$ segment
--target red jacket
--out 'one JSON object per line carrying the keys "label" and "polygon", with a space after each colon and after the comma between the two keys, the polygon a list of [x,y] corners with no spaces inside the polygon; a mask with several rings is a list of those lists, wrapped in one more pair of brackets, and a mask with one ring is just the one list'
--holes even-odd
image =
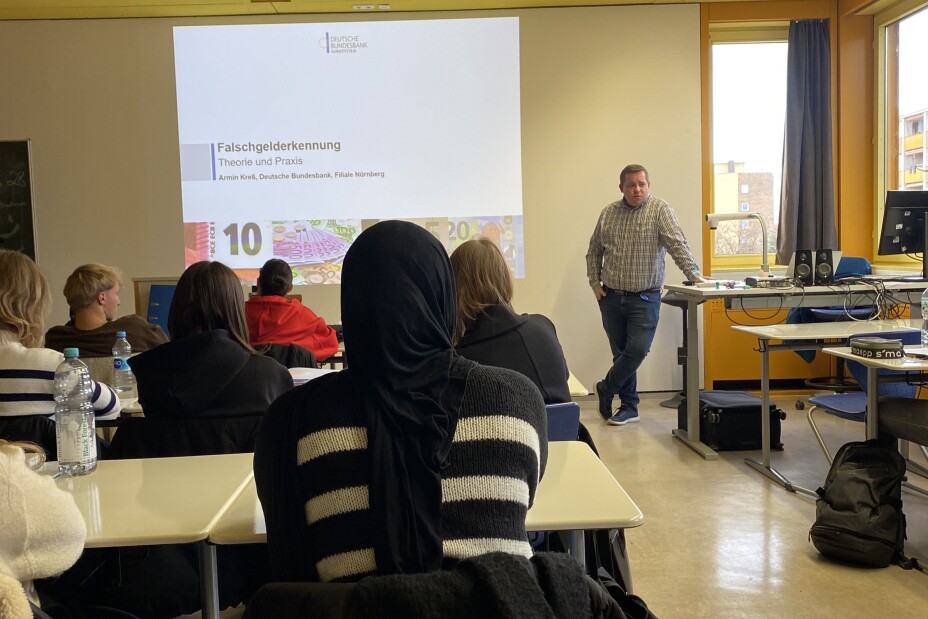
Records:
{"label": "red jacket", "polygon": [[323,361],[339,350],[335,331],[311,310],[295,299],[289,299],[279,296],[253,296],[245,303],[250,342],[254,346],[271,343],[280,344],[297,344],[313,352],[318,362]]}

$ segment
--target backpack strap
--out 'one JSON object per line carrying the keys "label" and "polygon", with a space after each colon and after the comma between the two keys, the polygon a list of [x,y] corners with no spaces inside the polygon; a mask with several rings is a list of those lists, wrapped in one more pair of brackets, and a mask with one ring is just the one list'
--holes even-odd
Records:
{"label": "backpack strap", "polygon": [[923,573],[926,573],[926,569],[921,564],[917,558],[913,557],[907,557],[904,553],[900,552],[894,560],[894,563],[906,570],[917,570]]}

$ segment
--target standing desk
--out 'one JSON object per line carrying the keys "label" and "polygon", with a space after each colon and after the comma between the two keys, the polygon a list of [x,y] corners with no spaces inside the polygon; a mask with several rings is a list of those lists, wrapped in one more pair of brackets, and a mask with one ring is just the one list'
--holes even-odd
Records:
{"label": "standing desk", "polygon": [[72,494],[87,526],[86,548],[196,543],[200,562],[200,589],[203,617],[219,618],[218,585],[215,546],[206,543],[208,536],[222,516],[253,478],[252,465],[253,453],[224,455],[99,461],[93,474],[77,477],[60,477],[55,480],[58,487]]}
{"label": "standing desk", "polygon": [[[797,307],[824,307],[842,305],[849,294],[853,296],[854,305],[863,305],[877,297],[873,286],[863,284],[807,287],[734,289],[666,284],[663,289],[677,293],[688,301],[686,338],[688,343],[686,350],[686,376],[685,391],[689,394],[698,394],[701,363],[699,357],[699,323],[698,306],[712,299],[723,299],[727,307],[735,310],[774,309]],[[688,430],[674,429],[672,434],[708,461],[719,457],[716,452],[700,441],[699,432],[699,411],[698,398],[690,396],[687,400]],[[886,292],[902,303],[911,303],[913,317],[919,315],[919,300],[925,286],[924,282],[888,282],[884,284]]]}
{"label": "standing desk", "polygon": [[[534,503],[526,517],[526,529],[530,531],[550,530],[569,531],[570,552],[581,564],[585,565],[583,530],[637,527],[644,523],[644,515],[601,461],[586,444],[578,441],[556,441],[548,444],[548,458],[544,475],[537,489]],[[267,538],[265,517],[252,479],[210,533],[208,542],[219,545],[236,544],[265,543]]]}
{"label": "standing desk", "polygon": [[[790,491],[817,497],[816,493],[811,490],[794,485],[784,476],[770,465],[770,429],[769,354],[770,350],[818,350],[825,347],[824,340],[845,339],[857,334],[908,331],[920,330],[910,325],[908,320],[891,320],[875,321],[851,321],[793,324],[784,324],[765,326],[748,326],[736,325],[731,328],[755,336],[758,340],[758,350],[761,354],[761,380],[762,392],[761,415],[762,433],[761,437],[763,458],[761,463],[751,458],[746,458],[745,463]],[[872,387],[869,392],[874,398],[876,393],[876,383],[871,383]],[[770,344],[778,340],[781,344]]]}

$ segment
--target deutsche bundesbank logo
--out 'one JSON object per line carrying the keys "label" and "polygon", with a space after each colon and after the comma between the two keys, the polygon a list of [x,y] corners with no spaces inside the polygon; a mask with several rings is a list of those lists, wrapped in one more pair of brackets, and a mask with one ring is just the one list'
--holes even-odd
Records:
{"label": "deutsche bundesbank logo", "polygon": [[356,53],[360,50],[368,48],[368,42],[363,40],[358,35],[344,34],[334,34],[326,32],[324,37],[319,39],[319,46],[328,54],[333,54]]}

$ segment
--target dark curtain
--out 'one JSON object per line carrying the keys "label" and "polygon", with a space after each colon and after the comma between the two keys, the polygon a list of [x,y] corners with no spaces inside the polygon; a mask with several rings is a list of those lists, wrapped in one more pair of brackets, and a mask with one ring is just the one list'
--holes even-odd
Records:
{"label": "dark curtain", "polygon": [[791,22],[788,43],[787,97],[780,210],[777,246],[777,264],[787,264],[795,249],[838,248],[835,221],[832,142],[829,20],[804,20]]}

